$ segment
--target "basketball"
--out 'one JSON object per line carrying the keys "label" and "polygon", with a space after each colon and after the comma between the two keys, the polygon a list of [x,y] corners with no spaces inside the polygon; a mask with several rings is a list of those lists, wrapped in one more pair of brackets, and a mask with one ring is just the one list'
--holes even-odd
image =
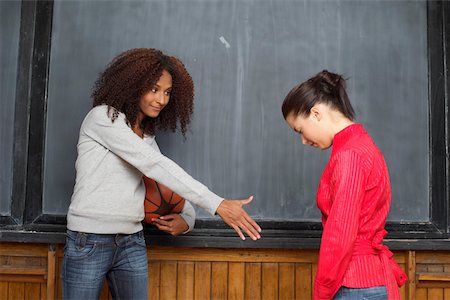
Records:
{"label": "basketball", "polygon": [[146,191],[145,194],[144,206],[145,210],[145,215],[144,222],[151,223],[151,219],[173,213],[180,213],[184,207],[185,199],[180,196],[172,191],[167,187],[160,183],[159,183],[152,179],[145,176],[143,176],[143,179]]}

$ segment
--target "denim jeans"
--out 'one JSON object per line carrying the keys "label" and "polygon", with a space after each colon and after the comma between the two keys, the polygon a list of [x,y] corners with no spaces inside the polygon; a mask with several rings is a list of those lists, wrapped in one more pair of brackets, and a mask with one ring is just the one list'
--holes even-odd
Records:
{"label": "denim jeans", "polygon": [[145,240],[142,231],[131,235],[121,234],[95,234],[76,232],[68,230],[66,240],[62,270],[62,279],[63,299],[70,299],[83,300],[98,299],[105,277],[108,281],[109,289],[114,299],[148,299],[148,265]]}
{"label": "denim jeans", "polygon": [[333,300],[384,300],[388,299],[387,290],[385,286],[376,286],[378,287],[366,288],[353,288],[341,287],[336,294]]}

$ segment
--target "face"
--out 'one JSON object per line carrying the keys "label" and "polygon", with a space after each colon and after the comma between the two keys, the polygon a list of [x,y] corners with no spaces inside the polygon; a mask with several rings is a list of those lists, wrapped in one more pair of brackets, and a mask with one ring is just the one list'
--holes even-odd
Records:
{"label": "face", "polygon": [[161,76],[159,79],[149,92],[148,92],[142,96],[139,102],[140,111],[139,116],[142,120],[146,116],[153,118],[156,118],[164,107],[169,103],[170,96],[172,88],[172,77],[169,72],[164,69]]}
{"label": "face", "polygon": [[307,118],[302,115],[296,115],[292,113],[287,116],[286,121],[290,128],[292,129],[300,135],[302,140],[302,143],[323,150],[328,149],[332,144],[332,137],[328,134],[325,125],[325,120],[323,119],[320,111],[314,108],[313,108]]}

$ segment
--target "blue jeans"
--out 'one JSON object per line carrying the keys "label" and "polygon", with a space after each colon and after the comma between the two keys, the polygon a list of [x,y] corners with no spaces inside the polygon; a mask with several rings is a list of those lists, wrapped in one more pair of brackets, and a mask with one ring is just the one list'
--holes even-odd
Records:
{"label": "blue jeans", "polygon": [[341,287],[338,291],[333,299],[334,300],[384,300],[388,299],[387,290],[385,286],[376,286],[378,287],[366,288],[353,288]]}
{"label": "blue jeans", "polygon": [[63,299],[70,299],[83,300],[98,299],[106,276],[113,299],[148,299],[148,265],[145,240],[142,231],[137,233],[128,235],[122,234],[95,234],[76,232],[68,230],[66,240],[62,270],[62,279]]}

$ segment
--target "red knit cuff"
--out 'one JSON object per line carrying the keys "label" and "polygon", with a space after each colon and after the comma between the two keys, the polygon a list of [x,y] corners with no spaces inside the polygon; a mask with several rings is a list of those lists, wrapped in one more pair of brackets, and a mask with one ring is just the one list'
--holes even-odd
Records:
{"label": "red knit cuff", "polygon": [[322,284],[316,280],[314,284],[314,294],[313,299],[316,300],[328,300],[332,299],[332,292],[330,288]]}

